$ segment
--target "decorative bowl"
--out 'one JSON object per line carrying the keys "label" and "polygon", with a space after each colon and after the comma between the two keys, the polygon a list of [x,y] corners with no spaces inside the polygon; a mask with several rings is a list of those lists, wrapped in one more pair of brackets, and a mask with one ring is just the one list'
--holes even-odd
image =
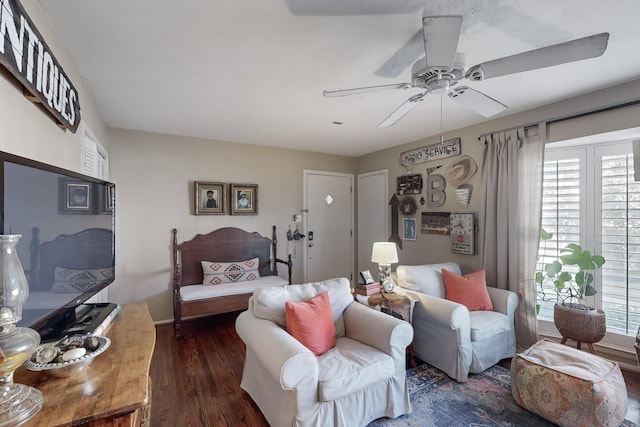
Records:
{"label": "decorative bowl", "polygon": [[[84,369],[99,355],[109,348],[111,342],[109,338],[97,335],[93,335],[98,341],[99,345],[96,350],[86,352],[83,356],[67,361],[60,362],[38,363],[35,359],[35,354],[42,348],[53,344],[43,344],[38,347],[30,359],[24,364],[25,368],[34,371],[41,371],[56,377],[69,377],[80,372]],[[87,338],[84,336],[76,336],[71,338],[72,340],[77,337]]]}

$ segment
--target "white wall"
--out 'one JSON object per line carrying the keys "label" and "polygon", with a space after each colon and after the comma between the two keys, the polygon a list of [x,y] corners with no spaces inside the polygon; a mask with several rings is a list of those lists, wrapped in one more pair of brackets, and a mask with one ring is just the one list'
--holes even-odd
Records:
{"label": "white wall", "polygon": [[[285,260],[287,253],[295,254],[293,282],[301,282],[303,274],[303,240],[288,242],[285,236],[288,226],[293,224],[292,215],[301,213],[303,170],[308,169],[348,173],[355,173],[357,159],[299,151],[132,131],[111,129],[110,133],[111,179],[116,185],[116,282],[109,287],[109,300],[120,303],[146,300],[155,321],[172,320],[171,247],[171,228],[178,228],[178,243],[193,238],[197,233],[204,234],[224,226],[234,226],[270,237],[273,224],[278,228],[278,257]],[[194,181],[258,184],[259,213],[254,216],[208,215],[194,215]],[[279,272],[283,277],[287,267],[280,265]]]}

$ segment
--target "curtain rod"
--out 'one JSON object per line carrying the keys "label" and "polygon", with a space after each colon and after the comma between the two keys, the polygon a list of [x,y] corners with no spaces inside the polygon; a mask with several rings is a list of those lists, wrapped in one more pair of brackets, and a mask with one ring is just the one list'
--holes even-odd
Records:
{"label": "curtain rod", "polygon": [[500,132],[505,132],[511,130],[536,126],[540,123],[552,124],[572,119],[590,115],[610,111],[635,105],[640,104],[640,99],[634,100],[610,106],[587,111],[581,113],[577,113],[546,120],[542,120],[537,123],[532,123],[522,126],[518,126],[482,134],[478,138],[478,140],[485,136]]}
{"label": "curtain rod", "polygon": [[545,122],[543,121],[540,122],[527,124],[504,129],[496,131],[492,131],[487,133],[481,134],[478,138],[478,140],[480,140],[484,137],[492,134],[497,133],[505,132],[522,128],[526,129],[534,127],[539,125],[539,124]]}

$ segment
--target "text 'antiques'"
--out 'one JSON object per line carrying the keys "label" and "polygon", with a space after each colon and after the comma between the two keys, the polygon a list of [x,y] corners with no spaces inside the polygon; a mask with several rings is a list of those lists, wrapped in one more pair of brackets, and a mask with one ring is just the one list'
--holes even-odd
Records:
{"label": "text 'antiques'", "polygon": [[10,71],[25,87],[31,96],[25,94],[31,101],[40,102],[47,111],[52,114],[61,127],[75,133],[80,121],[80,109],[78,95],[76,90],[20,3],[16,0],[2,0],[0,4],[0,63]]}

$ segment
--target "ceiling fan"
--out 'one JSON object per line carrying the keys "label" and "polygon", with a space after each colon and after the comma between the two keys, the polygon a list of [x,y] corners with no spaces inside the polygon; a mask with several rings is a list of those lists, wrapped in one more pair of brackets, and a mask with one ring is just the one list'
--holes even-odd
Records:
{"label": "ceiling fan", "polygon": [[377,126],[384,127],[393,125],[421,102],[430,93],[448,96],[485,117],[491,117],[507,109],[507,106],[485,94],[466,86],[456,86],[461,80],[466,79],[472,82],[597,57],[603,54],[607,47],[609,33],[602,33],[513,55],[489,61],[467,68],[464,62],[464,55],[457,51],[463,20],[463,16],[428,16],[422,18],[425,52],[426,56],[412,65],[411,83],[399,83],[323,92],[324,97],[338,97],[390,89],[404,89],[418,88],[424,91],[410,97]]}

